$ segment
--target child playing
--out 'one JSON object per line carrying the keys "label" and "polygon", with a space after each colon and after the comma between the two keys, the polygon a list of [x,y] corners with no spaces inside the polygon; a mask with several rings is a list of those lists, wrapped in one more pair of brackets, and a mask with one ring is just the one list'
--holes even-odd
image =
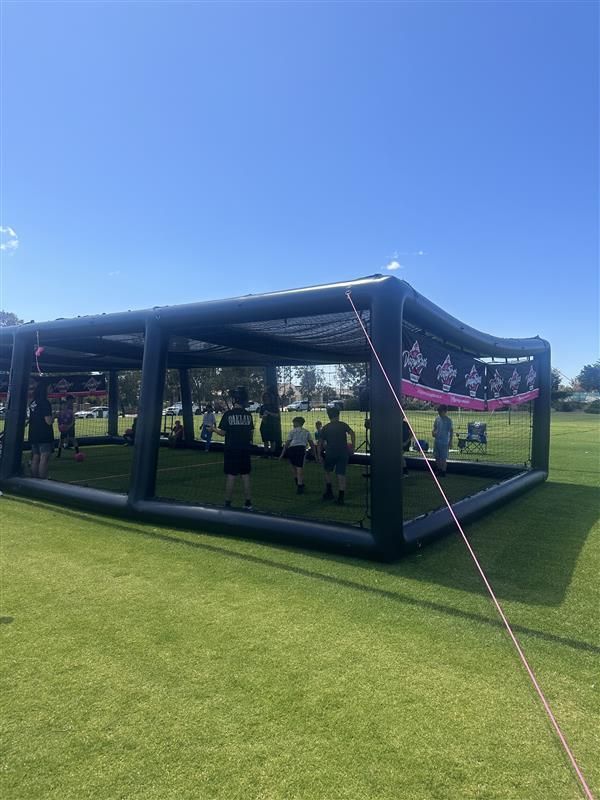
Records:
{"label": "child playing", "polygon": [[280,456],[280,460],[287,454],[297,488],[297,494],[303,494],[305,490],[304,479],[304,464],[307,446],[310,445],[315,460],[317,460],[317,453],[314,441],[309,432],[303,428],[305,422],[304,418],[299,416],[292,419],[293,427],[288,436]]}
{"label": "child playing", "polygon": [[324,501],[333,499],[332,478],[334,470],[336,471],[339,492],[336,504],[343,505],[345,501],[346,479],[346,470],[349,458],[349,446],[347,442],[347,434],[352,442],[350,446],[353,451],[357,443],[355,433],[345,422],[339,420],[340,412],[339,408],[328,408],[327,412],[330,422],[322,428],[319,443],[319,458],[325,450],[324,461],[326,491],[323,496]]}
{"label": "child playing", "polygon": [[315,428],[314,439],[316,445],[318,446],[319,441],[321,437],[322,426],[322,422],[318,419],[315,424]]}
{"label": "child playing", "polygon": [[57,417],[59,433],[59,444],[56,458],[60,458],[63,448],[67,449],[73,445],[76,454],[79,452],[78,442],[75,437],[75,419],[73,409],[73,402],[71,398],[67,398],[66,403],[62,405]]}
{"label": "child playing", "polygon": [[432,435],[434,439],[434,455],[438,472],[442,477],[446,476],[447,459],[453,436],[453,425],[452,421],[447,415],[447,405],[440,405],[438,408],[438,416],[433,423]]}
{"label": "child playing", "polygon": [[216,431],[218,435],[225,437],[224,458],[224,472],[226,476],[226,493],[225,505],[227,509],[231,507],[234,484],[237,476],[241,476],[245,494],[244,510],[252,511],[250,476],[251,470],[251,452],[253,439],[254,425],[252,414],[246,410],[248,399],[246,387],[238,387],[229,391],[229,395],[233,402],[233,408],[224,413]]}
{"label": "child playing", "polygon": [[216,417],[212,406],[210,404],[206,406],[202,421],[202,427],[200,437],[205,444],[205,451],[209,451],[213,433],[216,425]]}

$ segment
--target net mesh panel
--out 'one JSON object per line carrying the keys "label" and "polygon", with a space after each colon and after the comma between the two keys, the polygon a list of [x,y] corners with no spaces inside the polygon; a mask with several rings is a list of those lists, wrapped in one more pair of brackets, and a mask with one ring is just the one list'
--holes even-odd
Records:
{"label": "net mesh panel", "polygon": [[[76,419],[74,428],[75,440],[83,457],[83,461],[76,461],[73,441],[61,449],[60,458],[56,447],[51,456],[49,466],[49,480],[63,482],[125,494],[129,491],[131,462],[134,446],[126,446],[126,438],[120,444],[96,445],[87,443],[90,437],[108,436],[108,395],[97,398],[75,397],[73,405]],[[131,428],[137,412],[141,380],[141,370],[120,372],[118,379],[120,400],[118,422],[118,433],[122,438]],[[23,453],[23,474],[28,476],[31,459],[30,450]],[[57,416],[61,407],[60,400],[50,399],[53,414]],[[56,421],[53,429],[58,440],[59,434]],[[29,437],[25,429],[25,442]]]}
{"label": "net mesh panel", "polygon": [[[447,476],[441,479],[443,487],[451,502],[455,502],[500,482],[511,474],[506,468],[512,468],[513,474],[531,467],[532,421],[532,403],[528,402],[507,410],[484,412],[449,408],[448,415],[453,422],[454,436],[448,458]],[[423,513],[441,508],[444,504],[428,470],[423,468],[423,458],[413,438],[409,450],[405,454],[408,468],[403,487],[403,499],[404,519],[408,520]],[[410,406],[425,406],[405,398],[407,418],[426,452],[426,456],[433,463],[433,444],[432,430],[437,411],[433,408],[415,408]],[[482,431],[481,425],[485,425],[485,437],[468,437],[469,425],[474,432]],[[482,465],[478,475],[477,465]]]}
{"label": "net mesh panel", "polygon": [[[254,419],[254,446],[251,475],[253,508],[262,512],[366,527],[370,526],[370,483],[368,462],[348,465],[345,506],[323,502],[324,468],[309,457],[305,465],[306,494],[298,495],[289,461],[265,456],[258,409],[265,390],[265,365],[276,365],[282,441],[286,441],[294,416],[302,416],[313,438],[319,421],[326,425],[328,404],[335,403],[341,407],[340,417],[355,431],[357,452],[369,456],[370,444],[365,423],[368,413],[359,409],[359,387],[370,384],[367,365],[371,353],[353,312],[275,320],[179,331],[169,341],[169,359],[164,394],[164,408],[181,402],[178,368],[184,359],[196,356],[205,365],[189,371],[193,402],[198,409],[193,418],[197,445],[192,449],[170,446],[169,436],[176,420],[183,422],[181,413],[162,414],[160,426],[160,444],[155,497],[198,505],[224,505],[223,439],[213,433],[211,446],[201,441],[203,412],[208,402],[214,405],[218,423],[227,406],[227,389],[246,385]],[[444,488],[452,502],[460,500],[503,479],[502,467],[526,469],[531,465],[532,402],[504,410],[483,413],[450,408],[455,433]],[[82,447],[84,462],[74,462],[72,451],[50,462],[50,478],[117,492],[128,492],[133,446],[85,446],[85,438],[108,434],[108,416],[91,412],[91,406],[108,406],[108,397],[75,406],[77,411],[87,411],[76,419],[76,435]],[[118,428],[120,436],[130,429],[137,413],[141,372],[125,365],[141,365],[143,334],[102,336],[103,348],[114,342],[124,366],[119,372],[120,410]],[[398,454],[398,487],[403,493],[404,518],[408,520],[442,507],[440,496],[414,444],[405,455],[408,471],[401,483],[402,461]],[[404,405],[417,437],[428,445],[427,457],[432,459],[432,427],[437,412],[432,405],[405,398]],[[466,440],[470,422],[486,425],[486,446],[478,447]],[[237,479],[232,504],[240,509],[244,499],[241,481]],[[86,351],[99,366],[110,357],[105,352],[94,355],[91,345]],[[74,351],[47,347],[46,355],[58,358]],[[362,312],[363,322],[370,329],[369,312]],[[0,429],[5,422],[0,414]],[[400,410],[396,422],[401,425]]]}
{"label": "net mesh panel", "polygon": [[[345,505],[339,506],[323,501],[324,481],[323,467],[316,462],[311,447],[304,466],[305,493],[298,494],[291,465],[287,458],[279,459],[281,441],[285,442],[293,426],[293,419],[300,416],[305,420],[304,426],[314,440],[318,421],[327,424],[327,403],[342,405],[341,416],[356,432],[356,444],[366,453],[364,412],[359,411],[358,382],[366,373],[366,364],[329,365],[317,364],[303,367],[279,367],[277,376],[280,434],[261,423],[260,407],[265,399],[262,394],[267,390],[264,367],[228,367],[192,370],[190,374],[194,403],[204,412],[209,402],[215,410],[217,424],[230,404],[226,389],[247,386],[249,406],[254,425],[251,461],[251,497],[254,509],[261,512],[355,525],[368,526],[369,482],[362,476],[366,469],[361,465],[348,465]],[[181,414],[163,415],[163,444],[159,456],[155,495],[161,499],[195,504],[223,506],[225,498],[225,476],[223,466],[223,437],[213,433],[210,441],[202,441],[203,413],[194,415],[194,428],[199,447],[190,450],[179,446],[169,434],[176,421],[184,422]],[[237,478],[231,507],[242,508],[245,498],[242,481]],[[166,388],[166,394],[170,400],[177,394]],[[276,438],[274,452],[266,444]],[[178,395],[172,405],[180,401]]]}

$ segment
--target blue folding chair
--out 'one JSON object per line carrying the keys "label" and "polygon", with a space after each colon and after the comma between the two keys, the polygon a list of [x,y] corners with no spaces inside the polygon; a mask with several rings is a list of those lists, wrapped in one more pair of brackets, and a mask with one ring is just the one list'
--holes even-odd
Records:
{"label": "blue folding chair", "polygon": [[487,424],[479,422],[472,422],[467,424],[467,432],[466,436],[458,435],[458,448],[461,453],[481,453],[485,454],[487,451]]}

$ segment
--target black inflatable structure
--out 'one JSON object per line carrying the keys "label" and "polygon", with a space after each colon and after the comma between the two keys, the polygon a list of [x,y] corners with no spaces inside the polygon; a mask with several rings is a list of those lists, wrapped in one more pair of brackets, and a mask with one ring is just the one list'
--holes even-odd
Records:
{"label": "black inflatable structure", "polygon": [[[458,517],[466,523],[547,478],[549,451],[551,369],[549,343],[539,338],[511,339],[495,337],[469,327],[420,295],[408,284],[389,276],[378,275],[353,281],[245,297],[20,325],[1,329],[0,369],[9,374],[0,476],[2,490],[118,516],[342,552],[372,558],[393,559],[415,546],[452,529],[447,508],[403,522],[403,476],[399,463],[403,447],[401,415],[384,376],[370,350],[347,295],[349,291],[396,393],[459,407],[494,409],[521,402],[532,404],[529,463],[504,468],[497,483],[454,504]],[[186,440],[191,446],[194,436],[189,369],[212,366],[263,366],[270,384],[277,383],[276,367],[350,363],[370,363],[370,452],[363,457],[370,465],[370,529],[268,513],[244,513],[222,507],[163,501],[154,497],[166,368],[179,370]],[[109,388],[108,442],[117,442],[118,401],[117,378],[119,371],[142,369],[141,395],[128,494],[21,476],[27,401],[31,377],[36,375],[34,353],[43,345],[43,373],[106,372]],[[455,470],[486,470],[485,464],[456,464]]]}

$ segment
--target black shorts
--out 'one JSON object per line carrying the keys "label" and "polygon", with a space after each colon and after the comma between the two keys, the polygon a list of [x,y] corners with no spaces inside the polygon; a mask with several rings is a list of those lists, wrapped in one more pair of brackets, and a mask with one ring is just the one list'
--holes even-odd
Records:
{"label": "black shorts", "polygon": [[268,416],[261,421],[260,428],[260,432],[263,443],[272,442],[276,442],[278,435],[278,419],[274,416]]}
{"label": "black shorts", "polygon": [[330,473],[335,471],[336,474],[342,476],[346,474],[346,470],[349,458],[347,453],[342,453],[338,454],[325,454],[324,465],[325,472]]}
{"label": "black shorts", "polygon": [[306,450],[304,446],[300,445],[301,446],[292,446],[287,449],[286,454],[290,462],[294,467],[299,468],[303,468],[306,454]]}
{"label": "black shorts", "polygon": [[245,475],[251,473],[251,464],[250,451],[247,449],[226,448],[224,451],[224,473],[227,475]]}

